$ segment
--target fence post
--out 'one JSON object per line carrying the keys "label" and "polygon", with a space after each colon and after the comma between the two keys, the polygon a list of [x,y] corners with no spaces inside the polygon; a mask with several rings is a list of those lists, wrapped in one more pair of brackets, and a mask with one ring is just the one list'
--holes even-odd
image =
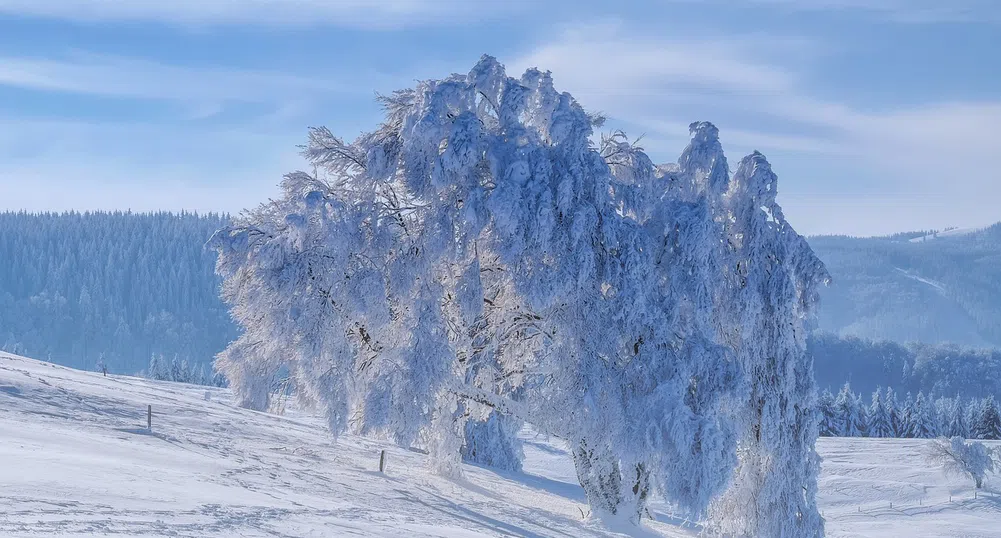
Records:
{"label": "fence post", "polygon": [[147,421],[147,429],[151,431],[152,427],[152,408],[151,404],[148,404]]}
{"label": "fence post", "polygon": [[386,456],[385,450],[382,450],[380,455],[379,466],[379,472],[382,473],[384,472],[385,464],[385,454]]}

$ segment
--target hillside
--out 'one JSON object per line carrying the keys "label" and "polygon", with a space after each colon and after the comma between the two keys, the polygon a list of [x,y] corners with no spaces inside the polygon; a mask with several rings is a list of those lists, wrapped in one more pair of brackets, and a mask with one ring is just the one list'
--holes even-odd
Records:
{"label": "hillside", "polygon": [[814,250],[825,263],[833,278],[832,286],[822,292],[819,328],[840,335],[903,342],[914,341],[928,343],[950,342],[972,346],[1001,346],[1001,222],[983,230],[954,230],[936,234],[916,233],[874,238],[853,238],[841,236],[811,237],[809,241]]}
{"label": "hillside", "polygon": [[215,254],[203,248],[205,243],[227,218],[220,215],[171,214],[95,213],[35,214],[5,212],[0,215],[0,349],[30,355],[77,368],[94,369],[102,359],[112,372],[132,374],[145,368],[154,353],[196,364],[206,364],[238,333],[218,295],[219,280],[214,273]]}
{"label": "hillside", "polygon": [[[0,536],[166,536],[181,537],[264,536],[377,536],[468,537],[480,536],[575,537],[615,535],[580,516],[586,508],[569,457],[559,442],[539,438],[526,431],[525,473],[499,473],[487,468],[464,466],[465,479],[451,482],[426,472],[425,456],[372,439],[347,434],[333,444],[320,418],[301,411],[278,417],[232,407],[225,390],[84,372],[0,353],[0,460],[18,464],[0,466],[0,497],[6,509],[0,520]],[[971,486],[928,465],[922,455],[928,440],[821,439],[817,447],[824,458],[819,497],[830,537],[994,537],[1001,522],[1001,498],[993,497],[1000,480],[988,481],[988,492],[974,500]],[[669,508],[658,504],[653,511],[656,517],[639,536],[696,537],[698,530],[671,516]],[[154,405],[153,432],[145,431],[146,404]],[[385,474],[378,473],[378,455],[384,448],[389,456]]]}
{"label": "hillside", "polygon": [[[101,213],[44,214],[0,213],[0,298],[0,349],[47,359],[58,364],[93,370],[102,357],[112,372],[132,374],[146,368],[153,353],[206,366],[238,333],[218,295],[219,278],[214,274],[215,255],[203,244],[227,219],[220,215]],[[822,290],[819,329],[838,335],[902,342],[950,342],[971,346],[1001,346],[1001,228],[999,224],[983,230],[954,230],[933,234],[918,232],[879,238],[812,237],[810,243],[834,277],[830,287]],[[872,384],[907,386],[908,390],[931,390],[939,381],[927,377],[908,379],[899,365],[916,363],[919,353],[900,360],[886,345],[835,341],[815,354],[827,363],[817,369],[822,386],[838,386],[853,374],[858,381],[867,371],[879,371]],[[856,369],[853,359],[874,350],[881,356]],[[972,377],[995,367],[987,363],[970,370]],[[956,383],[939,384],[939,388],[954,392]],[[936,349],[932,355],[952,352]]]}

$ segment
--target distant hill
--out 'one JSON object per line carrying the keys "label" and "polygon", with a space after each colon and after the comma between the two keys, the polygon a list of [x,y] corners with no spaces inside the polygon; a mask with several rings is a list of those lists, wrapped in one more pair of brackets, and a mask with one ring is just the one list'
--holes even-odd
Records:
{"label": "distant hill", "polygon": [[[218,295],[219,278],[214,274],[214,253],[203,248],[206,240],[228,220],[224,215],[104,213],[36,214],[0,212],[0,349],[79,368],[94,369],[102,356],[112,372],[134,373],[146,368],[152,353],[186,360],[197,366],[211,361],[238,333]],[[956,356],[945,349],[857,341],[846,337],[932,344],[947,342],[976,347],[1001,347],[1001,223],[985,229],[903,233],[881,238],[815,237],[808,240],[833,275],[833,284],[823,291],[818,329],[843,338],[817,337],[811,340],[821,386],[839,385],[849,376],[861,391],[864,379],[922,389],[953,390],[963,382],[994,371],[992,352],[964,354],[986,362],[941,382],[934,375],[946,365],[963,365],[952,360],[928,363],[922,358]]]}
{"label": "distant hill", "polygon": [[1001,223],[979,230],[950,230],[939,233],[916,232],[876,238],[856,238],[841,236],[821,236],[809,238],[811,246],[827,266],[833,278],[832,286],[822,292],[822,301],[818,323],[821,330],[841,335],[904,342],[938,343],[947,342],[978,347],[1001,346]]}
{"label": "distant hill", "polygon": [[218,295],[219,280],[214,273],[215,253],[204,248],[205,242],[228,218],[221,215],[172,214],[96,213],[34,214],[0,212],[0,349],[83,369],[94,369],[102,358],[111,372],[133,373],[146,368],[152,354],[185,360],[194,365],[207,364],[238,333]]}

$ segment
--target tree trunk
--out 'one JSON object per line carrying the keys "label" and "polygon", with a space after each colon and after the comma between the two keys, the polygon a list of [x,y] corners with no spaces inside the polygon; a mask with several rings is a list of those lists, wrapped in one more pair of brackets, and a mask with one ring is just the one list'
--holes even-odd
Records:
{"label": "tree trunk", "polygon": [[622,503],[621,478],[618,463],[609,450],[592,447],[584,440],[580,440],[572,450],[574,462],[579,481],[586,494],[588,502],[592,510],[600,515],[618,515]]}
{"label": "tree trunk", "polygon": [[628,508],[630,520],[639,525],[642,518],[647,515],[647,503],[649,499],[650,489],[650,472],[643,463],[634,465],[634,473],[630,478],[631,487],[624,494],[625,498],[621,509],[624,513]]}

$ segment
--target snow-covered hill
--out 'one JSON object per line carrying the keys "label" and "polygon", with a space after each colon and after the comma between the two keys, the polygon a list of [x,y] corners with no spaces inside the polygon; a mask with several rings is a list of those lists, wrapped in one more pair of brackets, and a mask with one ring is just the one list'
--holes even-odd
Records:
{"label": "snow-covered hill", "polygon": [[[587,510],[570,461],[561,444],[527,435],[525,473],[513,474],[467,465],[463,481],[447,480],[426,472],[425,456],[375,440],[348,435],[333,443],[320,419],[302,411],[280,417],[233,407],[226,390],[83,372],[0,353],[0,536],[393,536],[475,537],[480,536],[568,537],[613,535],[582,517]],[[825,458],[820,496],[830,536],[989,537],[1001,527],[1001,500],[988,493],[974,500],[972,487],[961,479],[947,477],[925,463],[921,454],[928,440],[821,439],[819,449]],[[674,517],[666,506],[654,506],[655,520],[641,534],[672,537],[697,536],[697,529]],[[146,405],[153,405],[153,432],[146,431]],[[387,451],[386,474],[378,473],[379,452]]]}
{"label": "snow-covered hill", "polygon": [[831,285],[821,291],[821,307],[818,321],[820,329],[840,335],[903,342],[915,341],[932,344],[946,342],[979,347],[1001,347],[1001,249],[1001,223],[983,229],[961,228],[914,237],[908,234],[887,237],[859,238],[824,236],[809,238],[810,245],[824,262],[832,277]]}

